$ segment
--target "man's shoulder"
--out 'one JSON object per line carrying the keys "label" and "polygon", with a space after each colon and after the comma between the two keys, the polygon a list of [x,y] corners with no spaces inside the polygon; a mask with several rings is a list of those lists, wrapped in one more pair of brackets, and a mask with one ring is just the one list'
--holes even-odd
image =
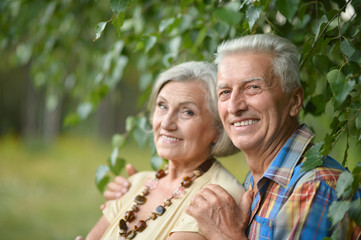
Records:
{"label": "man's shoulder", "polygon": [[[298,175],[296,176],[297,178],[297,182],[296,187],[307,183],[321,183],[321,182],[329,186],[334,189],[335,189],[339,177],[342,172],[346,171],[346,169],[339,163],[334,159],[329,156],[327,156],[323,161],[322,165],[311,170],[310,170],[303,172],[300,171]],[[302,162],[301,164],[297,166],[297,168],[301,168],[302,166]]]}

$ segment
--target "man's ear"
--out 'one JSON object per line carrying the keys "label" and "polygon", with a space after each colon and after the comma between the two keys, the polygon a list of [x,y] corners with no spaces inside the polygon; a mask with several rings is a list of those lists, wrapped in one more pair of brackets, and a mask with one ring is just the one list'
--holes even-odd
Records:
{"label": "man's ear", "polygon": [[291,92],[290,107],[290,116],[293,117],[299,116],[298,115],[301,110],[303,102],[304,96],[304,92],[302,87],[297,87]]}

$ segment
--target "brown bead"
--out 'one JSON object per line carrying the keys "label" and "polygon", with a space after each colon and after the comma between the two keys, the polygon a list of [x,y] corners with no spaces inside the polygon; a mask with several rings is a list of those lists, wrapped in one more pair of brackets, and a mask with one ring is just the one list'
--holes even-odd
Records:
{"label": "brown bead", "polygon": [[127,240],[128,239],[132,239],[136,236],[136,232],[133,230],[129,231],[126,235]]}
{"label": "brown bead", "polygon": [[181,184],[183,187],[188,188],[192,183],[192,179],[188,176],[187,176],[183,178]]}
{"label": "brown bead", "polygon": [[199,170],[197,169],[193,171],[194,175],[197,177],[201,176],[202,174],[203,173]]}
{"label": "brown bead", "polygon": [[121,219],[119,222],[119,227],[121,231],[122,229],[125,234],[128,229],[126,222],[124,219]]}
{"label": "brown bead", "polygon": [[166,210],[163,206],[159,206],[155,209],[155,213],[159,216],[163,215],[163,214]]}
{"label": "brown bead", "polygon": [[137,232],[142,232],[147,226],[146,222],[142,220],[140,220],[134,227]]}
{"label": "brown bead", "polygon": [[134,203],[131,208],[133,212],[137,212],[139,210],[138,205],[139,204]]}
{"label": "brown bead", "polygon": [[135,215],[133,211],[128,211],[126,212],[125,212],[124,216],[124,220],[128,222],[132,222],[135,218]]}
{"label": "brown bead", "polygon": [[163,169],[159,169],[156,173],[156,175],[155,175],[157,179],[159,179],[165,176],[166,175]]}
{"label": "brown bead", "polygon": [[138,195],[137,195],[134,200],[138,205],[142,205],[146,202],[146,198],[144,196]]}
{"label": "brown bead", "polygon": [[150,219],[154,220],[158,217],[157,216],[155,212],[151,212],[149,216]]}
{"label": "brown bead", "polygon": [[[126,235],[126,231],[122,230],[119,231],[119,236],[124,236]],[[119,237],[119,239],[121,239],[123,238]]]}
{"label": "brown bead", "polygon": [[170,206],[172,203],[170,199],[165,199],[164,202],[165,207],[166,206]]}
{"label": "brown bead", "polygon": [[149,188],[145,187],[142,192],[143,196],[145,196],[149,194]]}

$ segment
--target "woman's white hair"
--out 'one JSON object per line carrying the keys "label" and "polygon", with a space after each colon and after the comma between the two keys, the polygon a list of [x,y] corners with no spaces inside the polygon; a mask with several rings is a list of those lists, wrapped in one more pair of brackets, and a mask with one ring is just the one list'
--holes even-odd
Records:
{"label": "woman's white hair", "polygon": [[286,39],[272,34],[258,34],[254,35],[249,35],[232,40],[227,41],[218,46],[215,60],[216,64],[220,64],[223,58],[229,55],[248,52],[263,52],[270,53],[272,56],[273,68],[274,74],[280,78],[282,88],[285,93],[289,94],[294,89],[301,86],[300,79],[298,56],[298,52],[296,46]]}
{"label": "woman's white hair", "polygon": [[233,144],[225,132],[219,116],[217,104],[218,99],[216,91],[217,79],[217,70],[215,65],[210,63],[190,61],[180,64],[173,67],[160,74],[155,83],[150,97],[149,103],[150,115],[153,116],[157,97],[162,88],[168,83],[173,81],[178,82],[197,81],[201,83],[204,87],[206,107],[210,112],[214,121],[214,126],[218,130],[219,138],[217,142],[211,146],[210,152],[210,156],[216,156],[218,157],[231,155],[239,151]]}

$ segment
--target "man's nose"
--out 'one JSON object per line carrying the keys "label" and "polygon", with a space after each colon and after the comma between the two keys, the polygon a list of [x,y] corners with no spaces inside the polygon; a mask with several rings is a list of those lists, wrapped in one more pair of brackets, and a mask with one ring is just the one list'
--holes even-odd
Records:
{"label": "man's nose", "polygon": [[248,107],[245,96],[244,95],[242,92],[237,92],[233,91],[228,106],[228,112],[233,114],[237,114],[239,112],[246,110]]}

